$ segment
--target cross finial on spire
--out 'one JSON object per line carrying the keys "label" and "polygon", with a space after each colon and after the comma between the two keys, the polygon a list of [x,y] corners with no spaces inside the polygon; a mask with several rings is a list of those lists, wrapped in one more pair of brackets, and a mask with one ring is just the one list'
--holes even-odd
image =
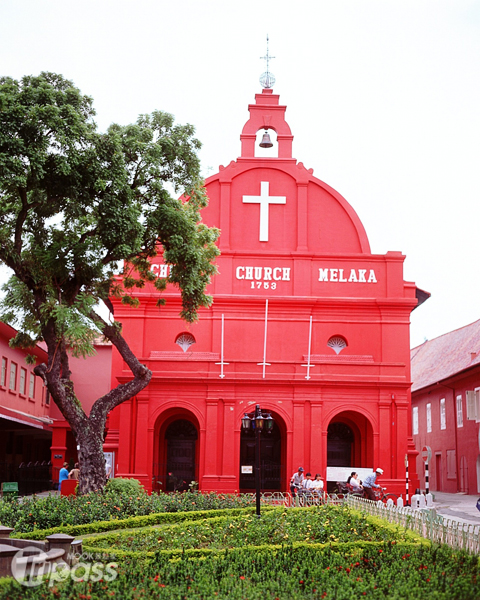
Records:
{"label": "cross finial on spire", "polygon": [[266,60],[266,71],[261,75],[260,80],[262,87],[267,89],[272,88],[275,82],[275,78],[273,74],[269,70],[269,61],[275,57],[269,55],[269,47],[268,49],[269,41],[269,37],[267,33],[267,51],[265,56],[259,58],[263,59],[261,60]]}

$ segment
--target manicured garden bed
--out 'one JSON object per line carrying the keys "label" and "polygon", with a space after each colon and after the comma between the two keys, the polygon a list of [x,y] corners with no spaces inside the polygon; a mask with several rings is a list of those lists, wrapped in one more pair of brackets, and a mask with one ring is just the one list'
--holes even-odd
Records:
{"label": "manicured garden bed", "polygon": [[197,512],[195,518],[181,523],[161,525],[123,532],[117,532],[86,539],[84,544],[90,549],[106,548],[125,551],[154,552],[158,550],[204,548],[215,549],[236,548],[245,545],[283,545],[295,542],[318,543],[322,544],[337,542],[393,541],[420,540],[418,536],[381,521],[345,507],[331,506],[320,507],[264,510],[262,517],[259,519],[249,511],[240,511],[245,514],[228,514],[206,518]]}
{"label": "manicured garden bed", "polygon": [[61,583],[44,583],[38,587],[27,588],[12,580],[0,582],[0,598],[37,600],[44,598],[105,600],[112,598],[131,600],[145,598],[178,599],[291,600],[307,598],[356,599],[365,596],[376,599],[400,599],[473,600],[479,597],[480,571],[478,557],[455,551],[446,546],[434,546],[411,532],[342,506],[323,506],[292,509],[277,508],[263,511],[260,519],[256,517],[251,508],[231,510],[154,515],[130,518],[130,523],[155,517],[156,525],[101,533],[84,538],[84,564],[89,558],[117,561],[116,576],[93,581],[89,565]]}

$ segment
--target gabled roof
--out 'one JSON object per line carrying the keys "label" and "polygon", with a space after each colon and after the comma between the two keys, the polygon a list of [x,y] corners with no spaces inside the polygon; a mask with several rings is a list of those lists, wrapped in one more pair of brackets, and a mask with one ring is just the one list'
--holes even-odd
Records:
{"label": "gabled roof", "polygon": [[411,356],[412,391],[423,388],[441,381],[475,365],[480,365],[480,320],[471,324],[438,337],[412,349]]}

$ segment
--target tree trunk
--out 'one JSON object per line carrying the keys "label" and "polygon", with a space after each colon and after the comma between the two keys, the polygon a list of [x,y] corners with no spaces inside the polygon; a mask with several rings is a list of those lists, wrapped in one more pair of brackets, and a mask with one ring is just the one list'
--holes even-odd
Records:
{"label": "tree trunk", "polygon": [[103,489],[106,482],[105,460],[103,450],[103,440],[106,421],[111,410],[133,397],[147,386],[153,373],[135,357],[116,326],[107,324],[96,314],[93,319],[100,324],[105,336],[112,342],[132,371],[133,379],[125,383],[120,384],[95,401],[88,417],[84,412],[80,400],[76,397],[70,371],[67,347],[63,339],[58,339],[53,321],[49,322],[43,330],[43,335],[48,347],[48,365],[42,364],[35,367],[34,372],[46,382],[53,399],[71,428],[77,443],[80,468],[79,495]]}
{"label": "tree trunk", "polygon": [[106,480],[106,475],[105,462],[103,450],[103,427],[98,432],[99,426],[95,427],[90,421],[88,427],[76,432],[76,439],[78,448],[78,455],[80,467],[80,473],[78,494],[83,494],[95,491],[100,490],[104,487]]}

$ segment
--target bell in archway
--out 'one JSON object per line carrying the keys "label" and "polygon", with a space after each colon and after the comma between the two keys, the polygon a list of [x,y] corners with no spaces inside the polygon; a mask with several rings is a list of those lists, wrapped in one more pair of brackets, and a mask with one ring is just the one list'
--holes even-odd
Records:
{"label": "bell in archway", "polygon": [[262,140],[259,145],[262,148],[269,148],[273,147],[273,143],[271,141],[269,134],[267,130],[265,130]]}

